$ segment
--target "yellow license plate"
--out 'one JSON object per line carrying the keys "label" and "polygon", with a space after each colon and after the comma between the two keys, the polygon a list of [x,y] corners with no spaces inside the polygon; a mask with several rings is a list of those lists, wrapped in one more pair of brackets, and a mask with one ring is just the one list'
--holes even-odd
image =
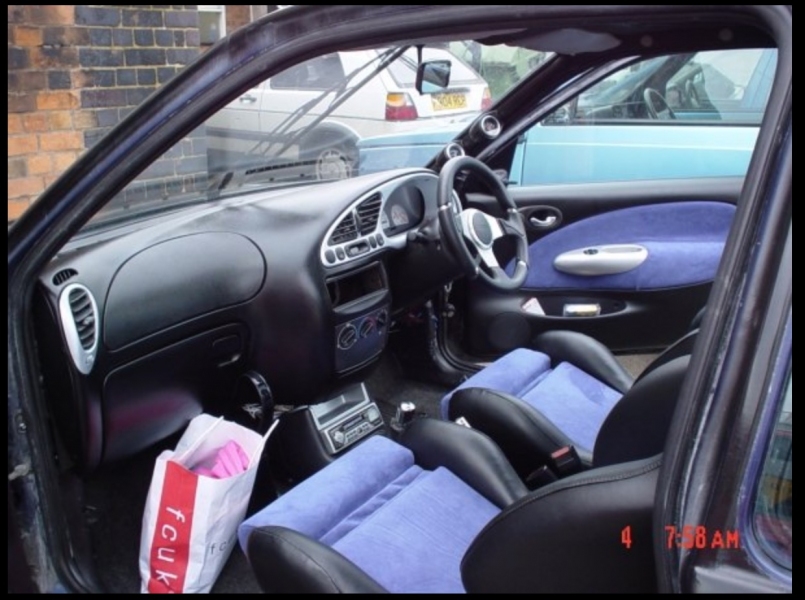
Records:
{"label": "yellow license plate", "polygon": [[467,108],[467,102],[466,95],[461,93],[441,93],[431,95],[432,104],[434,111],[449,110]]}

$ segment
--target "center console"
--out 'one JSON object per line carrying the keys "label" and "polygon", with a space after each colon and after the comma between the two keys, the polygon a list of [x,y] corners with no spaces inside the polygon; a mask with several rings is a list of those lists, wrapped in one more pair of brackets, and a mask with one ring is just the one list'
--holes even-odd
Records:
{"label": "center console", "polygon": [[388,334],[390,295],[385,270],[379,261],[360,269],[328,279],[326,285],[335,316],[335,369],[337,374],[342,375],[358,369],[379,355],[385,346]]}
{"label": "center console", "polygon": [[327,465],[343,452],[367,437],[387,431],[378,405],[368,396],[364,383],[349,385],[324,402],[308,406],[298,407],[284,414],[274,435],[274,450],[281,456],[282,466],[287,474],[294,479],[303,479]]}
{"label": "center console", "polygon": [[[301,480],[318,471],[359,442],[372,435],[386,433],[386,426],[378,406],[369,396],[363,383],[355,383],[344,386],[320,401],[309,405],[299,406],[283,414],[269,442],[273,465],[290,480]],[[387,277],[383,264],[379,261],[327,277],[326,287],[332,309],[334,333],[333,356],[335,373],[343,380],[356,379],[356,373],[373,361],[381,354],[387,343],[391,300]]]}

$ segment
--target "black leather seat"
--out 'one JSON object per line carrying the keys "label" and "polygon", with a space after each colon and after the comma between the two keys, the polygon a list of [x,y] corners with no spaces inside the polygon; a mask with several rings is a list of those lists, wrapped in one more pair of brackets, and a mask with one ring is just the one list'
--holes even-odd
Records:
{"label": "black leather seat", "polygon": [[[238,537],[263,590],[278,593],[365,592],[520,592],[651,592],[656,590],[651,528],[656,482],[661,460],[647,440],[617,435],[621,419],[633,420],[631,403],[605,421],[595,449],[593,468],[530,493],[495,443],[478,431],[436,419],[418,419],[403,434],[399,443],[380,437],[370,438],[242,523]],[[621,544],[621,532],[629,526],[632,543],[630,549]]]}
{"label": "black leather seat", "polygon": [[[601,458],[607,463],[620,462],[616,449],[623,446],[600,439],[602,435],[634,440],[652,453],[661,452],[665,441],[666,427],[675,406],[698,329],[692,330],[659,355],[635,381],[607,348],[589,336],[571,331],[555,331],[542,334],[535,339],[534,349],[516,349],[475,374],[442,399],[442,418],[453,421],[463,417],[472,427],[484,432],[497,442],[518,473],[524,478],[543,465],[551,464],[551,454],[565,446],[574,446],[580,458],[582,468],[599,463],[595,453],[616,451],[615,455]],[[603,424],[613,417],[617,425],[603,429]],[[701,317],[697,316],[693,327],[698,326]]]}

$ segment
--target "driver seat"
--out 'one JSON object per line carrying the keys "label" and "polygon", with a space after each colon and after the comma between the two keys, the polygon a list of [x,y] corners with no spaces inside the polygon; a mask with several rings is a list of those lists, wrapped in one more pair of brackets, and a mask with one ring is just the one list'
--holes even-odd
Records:
{"label": "driver seat", "polygon": [[[614,413],[626,413],[630,418],[618,419],[618,428],[608,428],[607,435],[638,439],[654,453],[661,452],[665,442],[666,429],[676,403],[702,316],[702,311],[694,320],[690,331],[653,360],[635,381],[610,350],[590,336],[572,331],[552,331],[541,334],[534,341],[534,349],[518,348],[498,359],[468,379],[441,400],[441,417],[452,422],[462,418],[470,426],[487,434],[499,445],[520,476],[525,479],[545,466],[556,466],[552,454],[572,446],[578,455],[577,468],[588,468],[594,464],[593,447],[598,448],[603,423]],[[606,459],[618,463],[619,457],[613,456]],[[619,447],[604,442],[603,447]]]}

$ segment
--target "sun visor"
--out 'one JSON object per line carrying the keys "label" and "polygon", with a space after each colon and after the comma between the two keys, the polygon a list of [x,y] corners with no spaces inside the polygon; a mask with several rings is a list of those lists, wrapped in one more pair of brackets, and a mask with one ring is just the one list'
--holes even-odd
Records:
{"label": "sun visor", "polygon": [[583,53],[600,52],[612,49],[620,45],[621,41],[613,35],[606,33],[592,32],[574,28],[566,28],[527,36],[519,37],[515,40],[506,40],[510,43],[514,43],[529,49],[560,54],[571,55]]}

